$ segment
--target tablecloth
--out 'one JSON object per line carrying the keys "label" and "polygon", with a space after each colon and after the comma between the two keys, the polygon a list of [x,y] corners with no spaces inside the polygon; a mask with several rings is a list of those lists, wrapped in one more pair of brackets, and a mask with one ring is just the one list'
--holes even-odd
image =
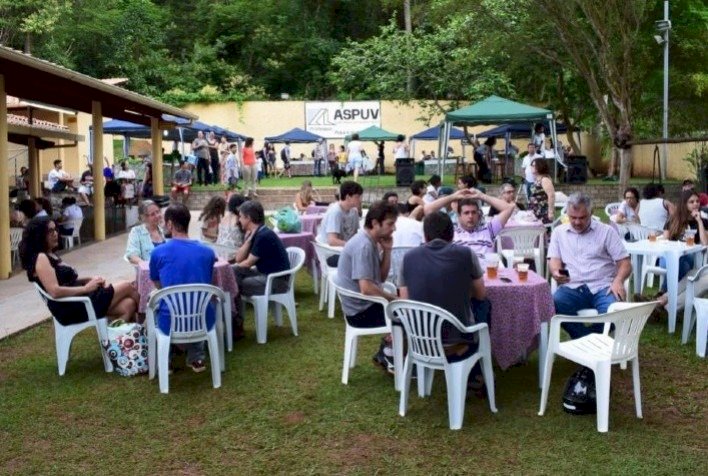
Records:
{"label": "tablecloth", "polygon": [[324,217],[324,214],[306,214],[300,216],[302,226],[301,231],[306,232],[312,233],[313,235],[317,235],[317,229]]}
{"label": "tablecloth", "polygon": [[309,205],[305,211],[305,215],[316,214],[323,214],[327,212],[328,206],[324,205]]}
{"label": "tablecloth", "polygon": [[[220,259],[214,265],[212,280],[212,284],[218,287],[224,291],[230,293],[232,300],[238,296],[238,288],[235,276],[231,267],[227,261]],[[144,313],[146,312],[150,292],[154,289],[154,284],[150,279],[149,266],[149,262],[143,261],[137,268],[137,289],[140,296],[139,308],[139,312]],[[238,316],[238,306],[233,305],[232,301],[232,316]]]}
{"label": "tablecloth", "polygon": [[285,247],[297,247],[305,251],[305,260],[304,267],[309,270],[311,270],[312,262],[315,256],[314,248],[312,244],[314,237],[313,233],[304,231],[300,233],[286,233],[278,232],[277,234],[283,243]]}
{"label": "tablecloth", "polygon": [[[488,298],[491,302],[492,311],[491,315],[490,336],[493,357],[502,370],[506,369],[525,358],[529,351],[536,347],[536,338],[540,332],[542,322],[549,322],[555,311],[550,286],[547,281],[532,271],[528,272],[528,280],[523,283],[519,282],[516,271],[512,269],[499,269],[497,279],[489,279],[485,273],[484,282]],[[511,283],[502,282],[501,277],[511,278]]]}

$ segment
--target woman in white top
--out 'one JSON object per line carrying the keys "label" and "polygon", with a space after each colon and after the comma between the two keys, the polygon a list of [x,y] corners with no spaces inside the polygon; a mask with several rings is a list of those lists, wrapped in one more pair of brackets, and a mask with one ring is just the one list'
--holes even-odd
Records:
{"label": "woman in white top", "polygon": [[645,186],[643,190],[643,198],[640,203],[638,214],[641,224],[646,227],[655,230],[663,230],[669,216],[675,212],[675,208],[673,204],[663,198],[663,186],[651,183]]}
{"label": "woman in white top", "polygon": [[397,140],[393,148],[394,155],[394,159],[400,159],[409,157],[409,146],[405,142],[405,135],[398,135]]}
{"label": "woman in white top", "polygon": [[639,193],[637,189],[633,187],[628,187],[624,193],[624,200],[620,205],[615,215],[615,222],[619,224],[628,223],[640,223],[639,214]]}
{"label": "woman in white top", "polygon": [[352,136],[352,140],[347,144],[348,162],[348,169],[353,170],[354,178],[354,182],[358,181],[358,177],[359,171],[363,164],[363,160],[361,154],[362,144],[359,140],[359,135],[355,133]]}

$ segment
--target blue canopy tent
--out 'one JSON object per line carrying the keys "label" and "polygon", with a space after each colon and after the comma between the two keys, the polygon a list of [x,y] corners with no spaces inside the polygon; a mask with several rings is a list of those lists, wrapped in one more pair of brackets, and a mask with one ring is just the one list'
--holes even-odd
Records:
{"label": "blue canopy tent", "polygon": [[309,132],[298,128],[294,128],[280,135],[265,137],[264,140],[269,143],[283,143],[287,142],[294,143],[310,143],[317,142],[320,140],[324,140],[324,137]]}
{"label": "blue canopy tent", "polygon": [[[165,130],[163,138],[167,140],[184,143],[193,141],[197,136],[199,130],[205,134],[212,130],[218,137],[225,136],[229,142],[239,142],[244,141],[246,137],[242,135],[217,126],[210,125],[199,121],[188,123],[183,120],[176,120],[177,127]],[[151,128],[148,126],[115,119],[104,122],[103,127],[105,134],[121,135],[124,136],[124,146],[123,148],[124,156],[128,156],[129,138],[145,138],[149,139],[151,136]],[[181,155],[184,156],[184,148],[182,144],[181,151]]]}
{"label": "blue canopy tent", "polygon": [[[411,156],[415,158],[415,148],[416,142],[420,140],[427,141],[439,141],[441,131],[443,124],[431,127],[415,134],[411,136],[410,140],[411,144]],[[462,130],[452,127],[450,133],[450,140],[461,140],[465,138],[464,132]],[[464,142],[462,143],[463,151],[464,156]]]}

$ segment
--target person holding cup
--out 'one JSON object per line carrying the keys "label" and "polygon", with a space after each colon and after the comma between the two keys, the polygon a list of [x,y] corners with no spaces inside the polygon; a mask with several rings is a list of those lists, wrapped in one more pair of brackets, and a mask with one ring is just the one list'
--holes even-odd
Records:
{"label": "person holding cup", "polygon": [[[700,216],[700,200],[698,194],[692,190],[686,190],[681,192],[680,204],[676,208],[676,212],[670,216],[664,227],[663,235],[665,239],[674,241],[685,240],[689,246],[697,244],[708,245],[708,221]],[[682,280],[694,266],[695,254],[689,254],[680,257],[678,279]],[[661,305],[665,306],[668,301],[666,293],[667,285],[665,280],[661,287],[659,299]],[[659,266],[666,269],[666,261],[662,256],[659,260]]]}

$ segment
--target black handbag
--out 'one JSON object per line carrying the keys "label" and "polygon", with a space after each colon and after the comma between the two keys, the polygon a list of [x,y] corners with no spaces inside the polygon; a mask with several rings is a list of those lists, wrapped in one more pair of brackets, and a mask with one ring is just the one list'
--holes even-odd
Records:
{"label": "black handbag", "polygon": [[565,387],[562,401],[563,409],[569,413],[579,415],[596,414],[596,396],[595,377],[593,371],[586,367],[581,367],[568,380]]}

